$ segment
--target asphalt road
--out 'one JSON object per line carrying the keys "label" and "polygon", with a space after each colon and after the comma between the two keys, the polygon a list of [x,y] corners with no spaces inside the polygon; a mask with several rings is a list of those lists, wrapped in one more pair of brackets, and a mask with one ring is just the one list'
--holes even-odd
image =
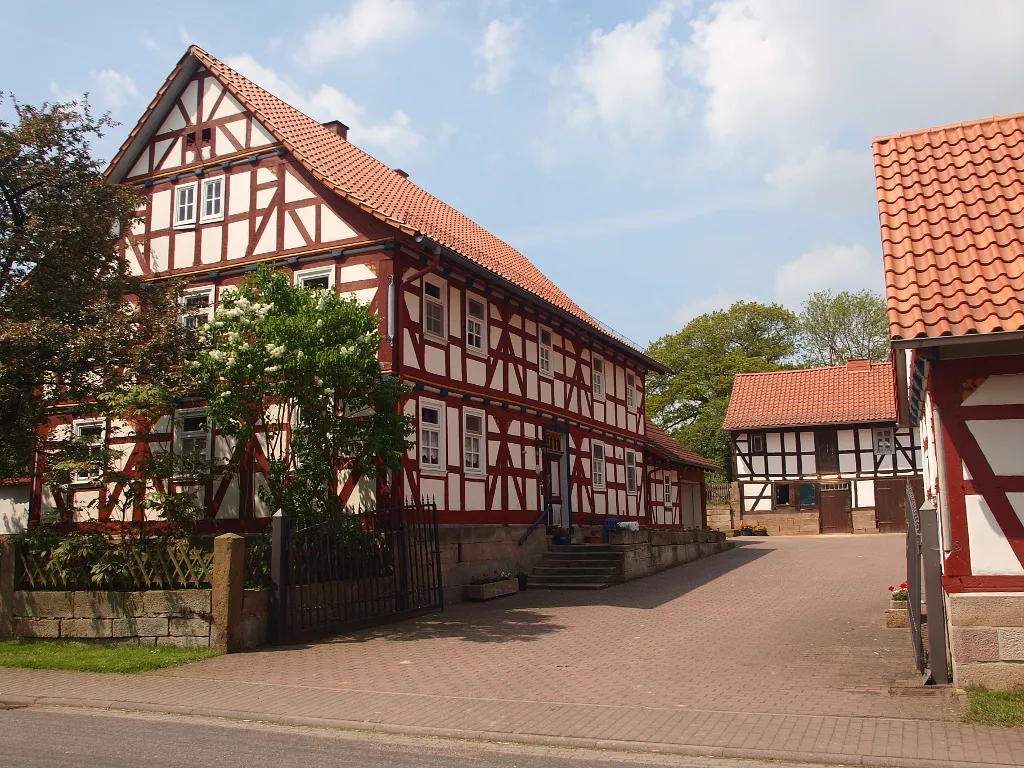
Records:
{"label": "asphalt road", "polygon": [[[458,765],[473,768],[611,768],[627,765],[637,768],[769,768],[769,763],[709,758],[694,758],[498,744],[338,731],[158,715],[143,715],[96,710],[33,707],[0,710],[0,764],[6,768],[164,768],[207,765],[222,768],[320,768],[346,766],[365,768],[438,768]],[[777,761],[770,768],[788,768]]]}

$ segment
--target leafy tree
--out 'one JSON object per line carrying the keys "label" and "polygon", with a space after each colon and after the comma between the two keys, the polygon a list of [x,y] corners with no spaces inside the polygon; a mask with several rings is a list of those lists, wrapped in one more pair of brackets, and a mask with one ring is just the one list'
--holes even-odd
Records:
{"label": "leafy tree", "polygon": [[728,435],[721,430],[736,373],[776,370],[787,365],[796,353],[797,317],[782,306],[740,301],[729,308],[705,314],[693,319],[680,331],[655,341],[647,352],[668,367],[668,373],[648,376],[647,413],[665,429],[698,452],[716,461],[728,472],[731,454]]}
{"label": "leafy tree", "polygon": [[400,413],[400,404],[409,391],[396,377],[382,377],[377,354],[380,346],[379,319],[355,299],[293,286],[285,275],[264,266],[245,279],[237,292],[229,293],[211,321],[199,330],[203,347],[191,364],[195,389],[209,395],[208,417],[242,446],[256,440],[265,441],[268,462],[267,487],[259,491],[272,509],[280,508],[297,521],[316,519],[341,508],[337,471],[346,466],[369,477],[400,468],[402,456],[409,446],[410,418]]}
{"label": "leafy tree", "polygon": [[35,107],[14,102],[15,123],[0,121],[0,476],[26,475],[32,451],[38,447],[37,429],[50,405],[94,401],[99,392],[123,392],[141,381],[161,381],[165,387],[173,377],[175,363],[189,342],[176,320],[177,302],[175,286],[148,284],[131,275],[118,247],[119,233],[129,231],[141,199],[134,188],[106,183],[100,162],[90,156],[89,141],[114,124],[107,115],[94,119],[87,101]]}
{"label": "leafy tree", "polygon": [[864,290],[857,292],[842,291],[835,295],[830,291],[815,292],[805,301],[799,319],[799,336],[801,348],[801,363],[811,366],[825,366],[840,365],[852,359],[869,359],[876,362],[888,359],[890,352],[888,320],[886,305],[881,295],[871,291]]}

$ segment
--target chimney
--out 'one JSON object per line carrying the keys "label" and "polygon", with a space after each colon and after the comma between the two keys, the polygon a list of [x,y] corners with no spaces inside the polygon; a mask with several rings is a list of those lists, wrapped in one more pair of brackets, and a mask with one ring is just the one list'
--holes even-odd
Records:
{"label": "chimney", "polygon": [[871,367],[871,362],[867,359],[852,359],[845,364],[848,371],[870,371]]}
{"label": "chimney", "polygon": [[337,120],[325,122],[322,125],[338,135],[338,136],[347,141],[347,134],[349,127],[343,123]]}
{"label": "chimney", "polygon": [[409,179],[409,173],[400,168],[393,168],[392,170],[397,174],[405,179]]}

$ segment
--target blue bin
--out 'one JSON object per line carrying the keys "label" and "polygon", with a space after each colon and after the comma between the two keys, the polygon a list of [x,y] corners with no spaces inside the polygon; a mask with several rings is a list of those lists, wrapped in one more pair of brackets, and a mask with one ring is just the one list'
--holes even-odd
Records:
{"label": "blue bin", "polygon": [[609,542],[609,536],[610,532],[616,530],[621,519],[614,517],[609,517],[604,519],[602,537],[602,542],[606,544]]}

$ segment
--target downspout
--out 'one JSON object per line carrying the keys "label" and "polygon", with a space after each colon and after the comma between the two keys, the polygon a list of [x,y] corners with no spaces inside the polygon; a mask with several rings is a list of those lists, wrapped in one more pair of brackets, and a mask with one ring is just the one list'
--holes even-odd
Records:
{"label": "downspout", "polygon": [[936,447],[937,474],[939,487],[939,505],[941,536],[941,545],[944,556],[948,556],[952,550],[952,541],[949,497],[946,462],[945,439],[941,417],[937,408],[930,404],[932,412],[934,438]]}

